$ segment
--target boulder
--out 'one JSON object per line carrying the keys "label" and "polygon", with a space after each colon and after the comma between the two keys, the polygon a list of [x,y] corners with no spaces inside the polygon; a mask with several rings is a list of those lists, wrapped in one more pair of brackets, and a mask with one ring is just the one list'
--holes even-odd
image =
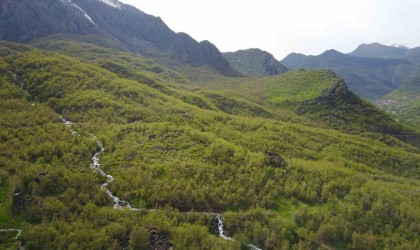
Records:
{"label": "boulder", "polygon": [[169,238],[167,234],[162,232],[158,229],[150,229],[149,231],[150,235],[149,240],[149,249],[154,250],[171,250],[174,248],[173,247],[172,243],[169,242]]}
{"label": "boulder", "polygon": [[335,90],[335,95],[338,96],[345,96],[347,95],[349,90],[348,91],[348,87],[347,84],[343,81],[345,80],[340,80],[337,84]]}
{"label": "boulder", "polygon": [[32,200],[32,198],[31,196],[26,194],[22,191],[18,191],[16,192],[15,193],[13,197],[12,206],[12,207],[15,211],[22,212],[29,206]]}
{"label": "boulder", "polygon": [[282,168],[287,166],[287,164],[283,157],[278,154],[278,153],[266,151],[265,154],[267,159],[270,166],[276,168]]}

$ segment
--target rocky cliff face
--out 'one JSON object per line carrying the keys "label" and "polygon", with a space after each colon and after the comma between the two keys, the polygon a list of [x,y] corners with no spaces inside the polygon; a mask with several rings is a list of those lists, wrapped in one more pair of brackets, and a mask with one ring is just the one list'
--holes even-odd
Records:
{"label": "rocky cliff face", "polygon": [[338,81],[336,85],[334,90],[334,94],[338,96],[346,96],[348,93],[349,92],[348,87],[344,80],[342,79],[339,81]]}
{"label": "rocky cliff face", "polygon": [[0,0],[0,39],[23,43],[27,43],[37,38],[59,33],[78,35],[99,34],[110,39],[116,40],[124,45],[131,51],[152,57],[167,57],[196,67],[203,66],[209,66],[226,75],[233,75],[237,74],[215,46],[208,41],[198,42],[186,34],[173,32],[160,18],[149,15],[131,6],[123,4],[115,0],[7,0]]}
{"label": "rocky cliff face", "polygon": [[243,74],[253,76],[264,76],[277,75],[288,71],[288,68],[276,60],[273,55],[265,51],[258,49],[249,49],[247,50],[240,50],[235,52],[225,53],[223,55],[229,62],[232,67]]}
{"label": "rocky cliff face", "polygon": [[85,17],[85,13],[81,11],[74,5],[70,2],[57,0],[38,0],[34,1],[28,0],[0,0],[0,39],[5,40],[23,43],[27,43],[36,38],[57,33],[84,34],[95,32],[96,28],[90,20]]}

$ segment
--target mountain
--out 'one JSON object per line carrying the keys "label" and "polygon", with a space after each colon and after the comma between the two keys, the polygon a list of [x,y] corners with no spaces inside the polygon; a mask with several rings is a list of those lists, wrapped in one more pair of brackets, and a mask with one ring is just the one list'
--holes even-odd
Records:
{"label": "mountain", "polygon": [[334,70],[340,77],[344,78],[350,89],[358,95],[374,102],[380,107],[388,112],[397,119],[416,130],[419,130],[418,111],[418,99],[420,95],[417,90],[418,77],[420,73],[420,48],[409,49],[403,46],[385,46],[378,43],[361,45],[353,52],[348,54],[344,54],[334,50],[329,50],[318,56],[307,56],[302,54],[292,53],[282,60],[283,64],[293,69],[298,69],[302,68],[310,70],[325,68]]}
{"label": "mountain", "polygon": [[241,50],[234,52],[223,53],[223,55],[228,61],[233,68],[243,74],[251,76],[266,76],[277,75],[288,71],[287,67],[286,67],[276,60],[273,55],[265,51],[258,49],[249,49],[245,50]]}
{"label": "mountain", "polygon": [[411,49],[409,52],[407,57],[409,61],[418,65],[420,65],[420,47],[416,47],[416,48]]}
{"label": "mountain", "polygon": [[[233,97],[238,97],[238,92],[247,96],[246,100],[252,100],[269,113],[268,117],[279,119],[289,119],[296,122],[287,111],[306,119],[298,122],[308,125],[326,128],[331,128],[345,132],[357,134],[375,132],[395,135],[408,133],[410,132],[394,121],[391,117],[368,102],[363,100],[349,91],[346,83],[331,70],[322,70],[308,71],[300,70],[294,71],[286,72],[277,76],[246,79],[242,79],[238,82],[227,82],[223,84],[224,93],[216,92],[219,98],[225,97],[230,97],[230,103],[225,100],[224,105],[237,106],[232,101]],[[207,83],[204,87],[212,89],[221,88],[218,81],[213,88],[213,83]],[[254,112],[253,116],[265,116],[258,112]]]}
{"label": "mountain", "polygon": [[344,78],[350,89],[360,96],[372,100],[376,100],[389,93],[403,83],[408,77],[407,75],[411,74],[410,70],[412,63],[405,59],[392,59],[366,58],[347,55],[334,50],[329,50],[318,56],[307,56],[300,54],[292,53],[281,61],[284,65],[292,69],[304,68],[309,70],[326,68],[331,69],[339,76]]}
{"label": "mountain", "polygon": [[299,67],[302,67],[304,61],[306,60],[307,56],[303,54],[297,53],[291,53],[281,61],[284,65],[288,65],[287,67],[291,68],[292,69],[299,69]]}
{"label": "mountain", "polygon": [[377,105],[395,117],[395,119],[416,129],[420,132],[420,75],[417,75],[408,80],[408,81],[397,89],[391,92],[376,102]]}
{"label": "mountain", "polygon": [[400,59],[405,58],[408,56],[410,49],[404,46],[398,45],[387,46],[379,43],[374,43],[370,44],[363,44],[358,46],[357,49],[350,53],[348,53],[348,55],[368,58],[373,58],[394,59]]}
{"label": "mountain", "polygon": [[27,0],[18,1],[0,0],[1,11],[0,14],[0,39],[15,42],[28,43],[38,38],[61,33],[83,36],[97,34],[117,44],[124,49],[151,57],[168,57],[179,62],[189,64],[195,67],[208,66],[225,75],[233,75],[237,74],[215,46],[207,41],[198,42],[185,33],[175,33],[159,18],[147,14],[129,5],[123,4],[115,0],[39,0],[35,1]]}
{"label": "mountain", "polygon": [[[32,1],[1,1],[1,19],[13,27],[2,26],[0,33],[17,40],[26,38],[25,44],[0,40],[0,249],[228,249],[419,249],[418,228],[420,221],[420,132],[395,120],[388,114],[353,93],[345,80],[331,70],[295,70],[272,76],[253,77],[215,70],[214,47],[203,48],[186,34],[175,34],[159,19],[113,0],[46,0]],[[359,62],[369,62],[374,73],[389,74],[379,66],[394,67],[394,60],[353,57],[331,50],[320,56],[321,62],[331,65],[348,61],[348,68]],[[405,90],[404,97],[417,87],[417,77],[411,72],[399,90]],[[308,57],[304,56],[293,61],[305,63]],[[204,60],[196,64],[191,60]],[[413,66],[410,60],[406,69]]]}
{"label": "mountain", "polygon": [[405,59],[412,63],[416,64],[420,64],[420,47],[413,48],[411,49],[406,47],[402,45],[396,45],[396,44],[389,46],[384,45],[377,43],[370,44],[365,44],[359,45],[357,49],[347,55],[367,58],[371,58],[394,59]]}
{"label": "mountain", "polygon": [[[143,56],[86,43],[65,41],[53,52],[8,42],[0,42],[0,117],[8,117],[0,120],[0,209],[1,229],[12,228],[16,231],[0,231],[0,249],[16,249],[20,245],[27,249],[79,248],[84,249],[172,249],[243,249],[251,244],[263,249],[336,247],[363,249],[367,246],[418,249],[414,224],[419,207],[420,150],[396,138],[394,134],[405,133],[404,128],[387,115],[348,91],[345,82],[329,70],[287,72],[273,77],[220,77],[214,83],[183,82],[182,74]],[[17,229],[22,230],[16,239]]]}

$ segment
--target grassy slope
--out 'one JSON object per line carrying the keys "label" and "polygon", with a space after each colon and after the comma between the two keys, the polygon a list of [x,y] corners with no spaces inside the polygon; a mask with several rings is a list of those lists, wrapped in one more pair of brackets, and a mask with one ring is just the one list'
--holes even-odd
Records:
{"label": "grassy slope", "polygon": [[[110,200],[100,188],[101,179],[89,169],[90,158],[97,149],[90,133],[111,122],[126,123],[135,111],[119,97],[118,104],[115,98],[122,93],[126,94],[141,93],[141,87],[132,86],[135,92],[126,92],[122,82],[118,82],[118,87],[112,96],[98,89],[103,84],[109,85],[108,77],[116,76],[111,73],[85,65],[80,65],[74,60],[55,55],[29,52],[15,61],[35,59],[25,66],[42,68],[44,73],[38,76],[33,75],[28,79],[22,77],[23,69],[0,60],[1,82],[1,116],[9,119],[0,119],[1,133],[0,146],[2,150],[0,157],[2,180],[2,191],[7,189],[7,198],[9,202],[2,208],[4,220],[2,219],[1,228],[22,228],[23,232],[20,237],[26,249],[55,248],[85,249],[118,248],[128,243],[126,236],[130,236],[130,245],[139,249],[147,248],[149,241],[149,229],[158,228],[161,232],[175,236],[193,232],[197,235],[184,243],[179,236],[171,241],[180,248],[187,246],[194,248],[213,246],[219,249],[238,249],[237,244],[224,241],[208,232],[211,223],[209,216],[187,218],[176,213],[170,216],[154,214],[129,213],[112,209]],[[62,89],[69,95],[82,86],[72,85],[82,80],[87,88],[95,88],[97,91],[81,90],[77,101],[68,104],[82,113],[71,116],[75,120],[86,118],[89,122],[76,127],[81,136],[73,136],[60,119],[60,115],[39,100],[47,98],[42,95],[31,95],[17,87],[25,82],[30,90],[38,93],[30,83],[45,82],[40,79],[49,80],[62,85],[48,84],[39,87],[51,94],[49,87],[55,87],[58,95]],[[20,209],[11,207],[11,201],[15,199],[13,194],[21,191],[31,201]],[[1,234],[0,248],[17,249],[17,242],[13,240],[14,234]],[[13,49],[26,50],[25,47],[6,48],[1,46],[2,55],[19,56]],[[145,86],[149,91],[150,99],[159,107],[159,101],[155,100],[154,90]],[[59,110],[69,106],[54,102],[53,107]],[[62,74],[54,70],[50,74],[46,74],[56,64]],[[131,113],[117,113],[123,107]],[[93,77],[89,83],[82,77]],[[40,179],[39,174],[45,172],[49,173]],[[124,115],[124,122],[115,117]],[[199,243],[192,244],[189,240],[198,240]],[[96,102],[90,103],[95,98],[101,99]],[[36,104],[30,105],[34,98]],[[71,78],[70,82],[62,81]],[[171,220],[178,217],[176,222]],[[93,117],[89,117],[92,111]]]}
{"label": "grassy slope", "polygon": [[356,134],[360,134],[364,133],[368,137],[370,132],[386,134],[403,134],[411,129],[405,128],[397,123],[388,115],[367,102],[350,93],[342,96],[333,94],[337,88],[343,84],[342,80],[336,77],[332,71],[326,70],[319,70],[317,71],[299,71],[287,72],[278,76],[266,78],[254,78],[218,81],[202,86],[213,91],[217,89],[225,89],[225,93],[238,96],[239,93],[248,100],[250,100],[262,106],[271,113],[274,118],[286,121],[301,123],[312,126],[337,129],[347,133]]}
{"label": "grassy slope", "polygon": [[236,70],[243,74],[251,76],[264,76],[277,75],[288,71],[288,69],[275,59],[270,53],[257,49],[249,49],[247,50],[241,50],[234,52],[223,53],[223,55],[229,62],[232,67]]}
{"label": "grassy slope", "polygon": [[[413,67],[406,60],[370,58],[361,58],[343,54],[333,50],[327,51],[318,56],[307,56],[305,57],[293,55],[289,58],[285,58],[282,63],[294,69],[299,68],[304,68],[309,70],[320,69],[330,69],[337,73],[337,75],[345,79],[348,84],[350,89],[358,95],[369,100],[377,100],[390,92],[405,82],[411,73],[419,71]],[[291,65],[287,64],[290,60]]]}
{"label": "grassy slope", "polygon": [[396,90],[395,90],[377,102],[379,106],[388,112],[398,120],[406,125],[411,127],[417,131],[420,131],[420,76],[418,76],[413,78],[405,84]]}
{"label": "grassy slope", "polygon": [[[289,103],[306,102],[320,96],[325,95],[327,91],[333,89],[340,80],[331,71],[303,72],[292,72],[278,77],[264,78],[255,81],[248,78],[237,78],[232,82],[232,78],[223,77],[210,71],[193,69],[174,63],[172,71],[165,67],[143,57],[135,56],[115,50],[102,48],[91,44],[76,44],[70,41],[64,42],[61,36],[38,40],[35,44],[40,47],[53,49],[92,62],[117,74],[122,77],[145,82],[150,86],[173,96],[181,97],[183,100],[206,109],[219,110],[232,114],[247,114],[268,117],[274,117],[278,119],[292,119],[300,122],[306,118],[308,124],[318,124],[318,126],[331,127],[347,131],[368,132],[372,130],[396,134],[400,134],[403,129],[397,125],[383,114],[377,111],[370,105],[356,98],[349,98],[350,105],[345,106],[346,102],[338,100],[329,100],[329,106],[323,105],[317,108],[324,109],[324,115],[317,112],[307,112],[307,103],[303,103],[298,110],[293,110],[293,113],[305,113],[305,117],[296,118],[289,110],[282,108],[273,108],[271,104]],[[226,86],[217,86],[215,90],[201,93],[205,96],[192,95],[190,91],[197,92],[196,81],[207,82],[203,88],[207,89],[216,82],[226,82],[236,88],[238,82],[241,82],[241,90],[233,92],[222,91]],[[356,115],[362,111],[361,117],[345,117],[350,113]],[[356,110],[354,106],[363,106],[364,111]],[[341,115],[330,116],[331,113],[341,113]],[[165,86],[156,82],[166,82]],[[268,99],[269,104],[261,101]],[[274,93],[267,98],[267,93]],[[180,91],[168,88],[167,85]],[[180,90],[188,90],[182,94]],[[338,107],[343,110],[333,109]],[[365,125],[363,129],[358,129]]]}
{"label": "grassy slope", "polygon": [[[208,218],[186,217],[176,213],[142,215],[111,210],[109,201],[101,194],[96,176],[87,169],[89,158],[94,150],[92,141],[86,138],[93,131],[108,149],[102,158],[103,168],[115,177],[110,189],[139,207],[171,207],[181,210],[227,211],[226,222],[229,234],[244,242],[249,241],[266,249],[272,249],[281,245],[307,248],[338,242],[347,247],[359,248],[368,245],[373,248],[398,247],[417,248],[419,241],[415,225],[420,217],[418,186],[420,154],[418,149],[391,138],[374,139],[384,136],[371,129],[372,136],[360,136],[360,131],[352,134],[308,125],[321,119],[294,113],[293,104],[309,101],[325,91],[313,79],[318,75],[328,88],[337,80],[327,72],[299,72],[266,81],[258,79],[237,79],[232,82],[223,79],[204,89],[193,89],[188,85],[179,85],[175,79],[162,77],[161,72],[134,69],[144,67],[129,57],[123,68],[131,72],[104,69],[103,59],[90,52],[81,57],[90,65],[62,55],[3,43],[0,49],[4,75],[2,94],[24,106],[18,113],[12,105],[2,105],[4,114],[16,114],[4,137],[32,138],[21,131],[33,131],[37,124],[24,125],[32,120],[33,108],[47,111],[36,116],[42,121],[39,129],[46,129],[51,136],[44,139],[50,145],[61,145],[62,155],[53,150],[38,150],[27,166],[18,168],[16,176],[5,170],[6,179],[13,180],[10,190],[22,189],[40,202],[35,213],[24,209],[20,214],[27,220],[22,235],[27,247],[39,245],[69,247],[70,239],[81,248],[91,248],[103,246],[121,246],[128,235],[131,246],[148,236],[147,229],[157,227],[167,233],[176,247],[183,249],[188,246],[197,248],[238,249],[237,245],[228,243],[210,234]],[[43,193],[49,190],[47,181],[38,184],[30,180],[45,168],[63,189],[57,194]],[[245,104],[266,109],[272,116],[257,115],[252,108],[250,113],[225,110],[231,102]],[[285,158],[288,166],[283,169],[270,167],[263,151],[277,152]],[[78,130],[83,136],[78,139],[73,137],[58,120],[59,114],[79,123]],[[283,112],[291,117],[282,121],[276,117],[286,99],[277,98],[295,93]],[[208,97],[221,85],[227,92],[228,100]],[[273,92],[252,92],[262,83],[267,83],[266,88],[277,90]],[[2,155],[5,161],[13,162],[12,155],[20,157],[21,150],[14,153]],[[301,82],[309,82],[311,91],[299,91]],[[84,195],[72,202],[73,189]],[[71,232],[87,231],[91,238],[78,234],[74,237]],[[233,93],[231,89],[240,84],[241,93]],[[5,148],[10,148],[9,139],[1,141]],[[16,149],[27,145],[17,140]],[[25,90],[20,90],[15,86],[22,82]],[[76,163],[66,162],[74,155]],[[287,92],[276,84],[288,86]],[[89,184],[78,186],[80,179]],[[30,99],[35,101],[35,107],[30,105]],[[60,206],[68,207],[65,214]],[[123,64],[120,57],[115,62]],[[2,103],[10,102],[2,97]],[[23,184],[29,179],[29,187]],[[50,128],[43,123],[52,123]],[[10,92],[18,93],[15,98]]]}

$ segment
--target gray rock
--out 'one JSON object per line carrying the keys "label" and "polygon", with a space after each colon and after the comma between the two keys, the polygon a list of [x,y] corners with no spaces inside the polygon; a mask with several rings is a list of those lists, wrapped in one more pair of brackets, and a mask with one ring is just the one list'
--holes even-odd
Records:
{"label": "gray rock", "polygon": [[75,35],[89,35],[94,34],[106,40],[112,41],[127,50],[150,57],[168,57],[177,61],[197,67],[208,65],[225,75],[239,75],[236,71],[231,68],[228,62],[214,45],[207,41],[198,42],[185,33],[175,33],[160,18],[149,15],[129,5],[119,3],[120,8],[115,8],[96,0],[0,0],[0,39],[22,43],[28,43],[38,38],[61,33]]}

